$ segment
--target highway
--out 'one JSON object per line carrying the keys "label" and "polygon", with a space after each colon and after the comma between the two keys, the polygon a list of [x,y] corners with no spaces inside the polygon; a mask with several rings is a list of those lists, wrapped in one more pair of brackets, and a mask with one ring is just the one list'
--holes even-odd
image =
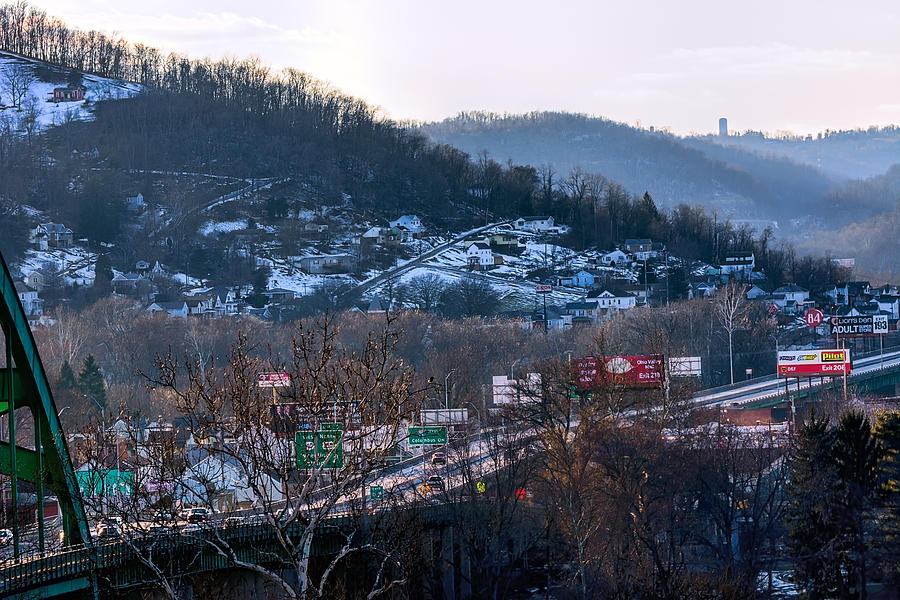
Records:
{"label": "highway", "polygon": [[[699,406],[720,406],[737,407],[777,397],[785,394],[785,379],[771,375],[704,391],[694,394],[694,403]],[[853,360],[853,369],[848,379],[851,383],[855,377],[888,368],[900,368],[900,351],[890,351],[881,355],[867,356]],[[800,383],[800,391],[821,385],[819,379],[801,378]],[[840,379],[830,380],[825,378],[825,386],[841,386]],[[797,392],[797,383],[795,378],[790,378],[790,389],[793,394]]]}

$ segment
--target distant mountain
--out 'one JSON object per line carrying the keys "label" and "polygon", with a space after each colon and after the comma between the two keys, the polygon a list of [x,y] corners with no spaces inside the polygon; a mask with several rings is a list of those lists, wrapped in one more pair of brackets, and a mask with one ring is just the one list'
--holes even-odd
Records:
{"label": "distant mountain", "polygon": [[893,165],[900,163],[900,127],[889,126],[881,128],[874,127],[864,130],[828,131],[812,136],[770,136],[755,131],[726,137],[706,136],[685,139],[687,143],[705,151],[711,150],[712,145],[750,152],[765,156],[783,158],[814,167],[834,178],[843,179],[855,179],[871,177],[884,173]]}
{"label": "distant mountain", "polygon": [[723,215],[738,219],[796,219],[818,214],[823,196],[838,182],[810,166],[797,163],[783,157],[768,156],[698,140],[686,140],[666,133],[642,130],[605,119],[570,113],[543,112],[524,115],[503,116],[486,113],[463,113],[454,118],[420,127],[434,142],[450,144],[473,155],[486,151],[495,160],[534,165],[552,165],[562,178],[576,165],[589,172],[596,172],[621,183],[636,195],[648,190],[659,205],[671,207],[680,203],[701,204],[720,211]]}

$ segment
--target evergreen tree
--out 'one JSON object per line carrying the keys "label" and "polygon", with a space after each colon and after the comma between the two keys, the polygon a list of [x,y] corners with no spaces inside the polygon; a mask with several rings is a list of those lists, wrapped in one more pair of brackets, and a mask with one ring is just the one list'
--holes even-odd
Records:
{"label": "evergreen tree", "polygon": [[81,392],[90,398],[101,407],[105,408],[106,404],[105,381],[102,373],[92,354],[90,354],[84,359],[81,371],[78,376],[78,387]]}
{"label": "evergreen tree", "polygon": [[61,385],[64,390],[75,391],[78,387],[78,382],[72,369],[70,364],[67,359],[61,367],[59,376]]}
{"label": "evergreen tree", "polygon": [[860,412],[847,412],[836,427],[830,427],[827,419],[814,417],[799,430],[789,465],[788,505],[786,519],[797,579],[804,585],[811,600],[826,597],[866,597],[867,572],[872,560],[872,532],[874,521],[874,508],[882,487],[879,463],[883,453],[872,431],[869,420]]}
{"label": "evergreen tree", "polygon": [[786,510],[786,524],[789,536],[789,549],[795,560],[794,567],[797,581],[806,589],[810,600],[831,596],[841,585],[842,579],[839,575],[839,566],[836,555],[830,545],[837,536],[836,502],[839,486],[837,470],[831,460],[834,435],[828,424],[827,418],[817,418],[813,416],[808,423],[798,429],[789,465],[788,504]]}
{"label": "evergreen tree", "polygon": [[880,514],[880,526],[876,533],[875,547],[878,565],[880,565],[885,587],[889,589],[900,589],[900,412],[883,412],[876,417],[875,434],[881,447],[880,476],[881,491]]}

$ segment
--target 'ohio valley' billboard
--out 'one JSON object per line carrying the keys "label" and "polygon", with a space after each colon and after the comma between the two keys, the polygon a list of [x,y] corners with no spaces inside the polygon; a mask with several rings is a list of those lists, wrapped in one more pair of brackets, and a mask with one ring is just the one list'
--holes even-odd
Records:
{"label": "'ohio valley' billboard", "polygon": [[658,387],[662,384],[663,378],[664,360],[662,355],[631,355],[600,358],[596,357],[581,358],[574,361],[577,385],[583,390],[611,385],[629,388],[639,388]]}

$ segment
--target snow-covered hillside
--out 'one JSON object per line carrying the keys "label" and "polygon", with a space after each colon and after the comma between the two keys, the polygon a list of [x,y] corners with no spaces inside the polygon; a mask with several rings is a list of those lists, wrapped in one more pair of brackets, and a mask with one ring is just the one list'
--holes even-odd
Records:
{"label": "snow-covered hillside", "polygon": [[[33,111],[36,115],[38,128],[42,129],[69,120],[88,120],[93,118],[93,103],[100,100],[126,98],[140,93],[143,89],[141,85],[87,74],[81,75],[80,84],[85,93],[85,99],[81,101],[53,102],[52,97],[54,88],[64,88],[79,78],[72,76],[70,70],[53,66],[5,52],[0,52],[0,119],[8,120],[15,129],[22,129],[21,120]],[[16,108],[13,89],[20,84],[11,80],[22,70],[29,82],[20,108]]]}

